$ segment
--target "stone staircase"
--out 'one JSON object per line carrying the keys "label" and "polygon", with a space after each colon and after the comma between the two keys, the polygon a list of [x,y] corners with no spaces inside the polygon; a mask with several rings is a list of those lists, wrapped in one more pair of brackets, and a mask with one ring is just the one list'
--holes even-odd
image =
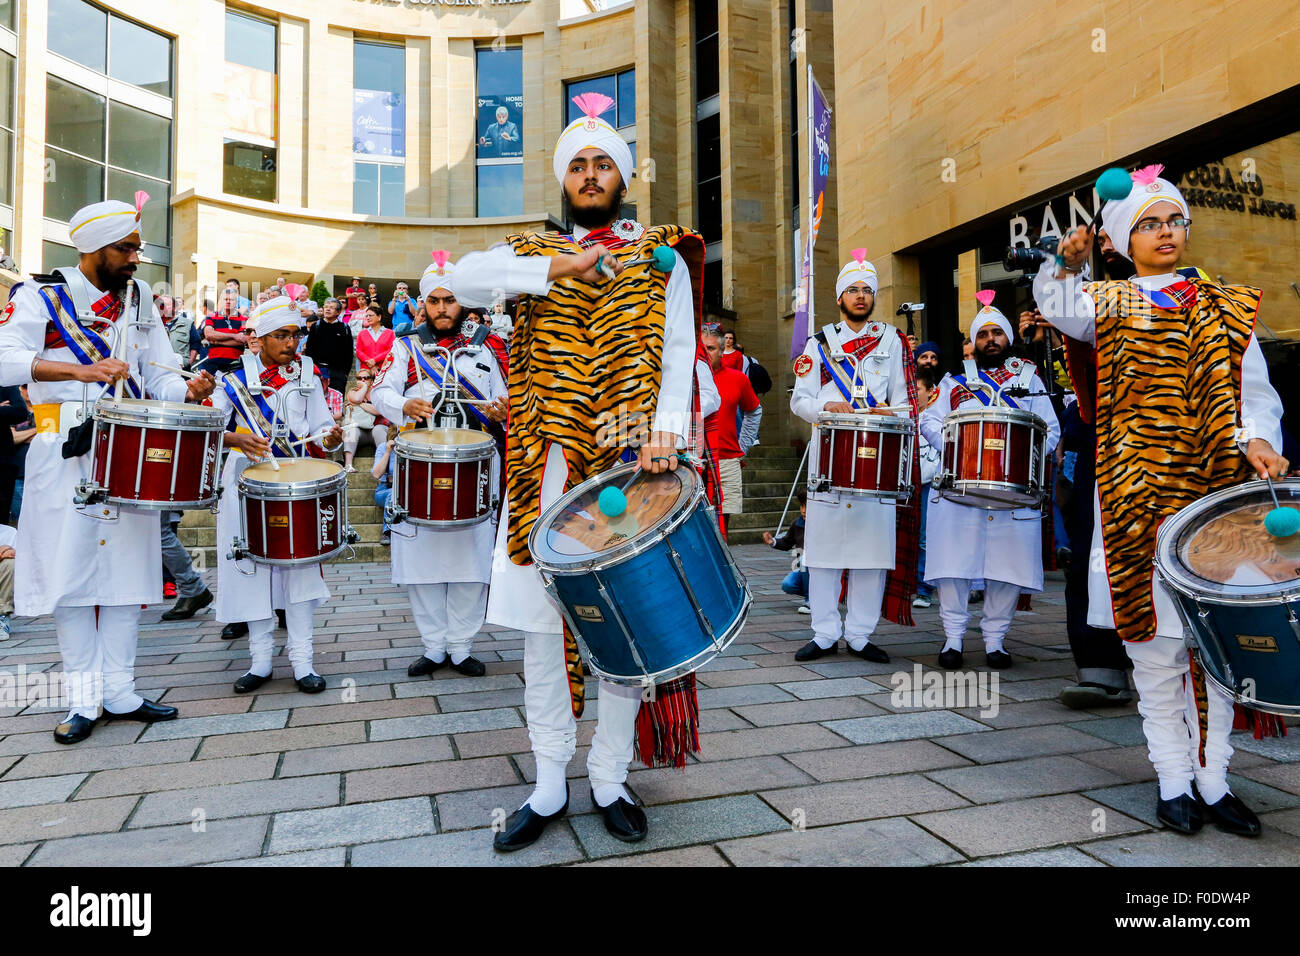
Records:
{"label": "stone staircase", "polygon": [[[733,544],[762,543],[762,531],[774,531],[788,496],[803,454],[788,446],[759,444],[748,453],[742,473],[744,505],[742,514],[728,516],[728,543]],[[798,516],[798,502],[792,498],[784,527],[789,526]],[[806,480],[806,473],[801,477],[801,486]]]}
{"label": "stone staircase", "polygon": [[[348,476],[348,521],[360,536],[359,542],[353,546],[356,561],[387,562],[389,549],[380,543],[382,528],[382,509],[375,503],[374,492],[377,482],[369,473],[374,464],[373,449],[363,443],[361,451],[370,451],[371,455],[359,456],[354,461],[356,472]],[[184,512],[178,538],[191,554],[197,569],[214,568],[217,558],[216,517],[210,510]],[[332,561],[348,561],[349,553],[346,549]],[[220,546],[229,549],[230,542],[221,542]]]}

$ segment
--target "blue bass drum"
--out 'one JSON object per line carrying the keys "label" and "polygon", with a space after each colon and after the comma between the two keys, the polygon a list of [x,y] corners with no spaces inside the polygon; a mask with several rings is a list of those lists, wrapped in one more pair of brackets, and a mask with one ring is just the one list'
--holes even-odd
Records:
{"label": "blue bass drum", "polygon": [[[1172,596],[1199,651],[1199,657],[1209,680],[1243,706],[1282,716],[1300,715],[1300,535],[1276,539],[1265,530],[1264,519],[1274,506],[1266,484],[1257,480],[1216,492],[1177,512],[1159,526],[1155,556],[1155,569]],[[1300,478],[1273,482],[1282,507],[1300,507]]]}
{"label": "blue bass drum", "polygon": [[[706,501],[702,481],[689,465],[656,475],[636,471],[635,464],[624,464],[573,487],[542,514],[530,534],[529,547],[547,590],[557,605],[595,675],[619,684],[645,686],[671,680],[694,671],[725,649],[742,629],[752,601],[749,589],[721,536],[715,511]],[[604,515],[596,503],[602,490],[623,487],[628,506],[617,518]]]}

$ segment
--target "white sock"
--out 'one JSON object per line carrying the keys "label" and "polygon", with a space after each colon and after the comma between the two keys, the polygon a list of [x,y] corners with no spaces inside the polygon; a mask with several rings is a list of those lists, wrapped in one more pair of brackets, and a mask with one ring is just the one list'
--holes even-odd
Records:
{"label": "white sock", "polygon": [[1172,800],[1183,795],[1191,796],[1191,781],[1177,778],[1167,779],[1162,778],[1159,782],[1160,800]]}
{"label": "white sock", "polygon": [[311,663],[303,666],[294,666],[294,676],[295,680],[300,680],[310,675],[315,674],[314,667]]}
{"label": "white sock", "polygon": [[471,656],[467,651],[462,653],[453,653],[451,656],[451,663],[454,665],[458,665]]}
{"label": "white sock", "polygon": [[869,639],[864,637],[857,642],[846,640],[849,646],[852,650],[859,651],[863,650],[870,642]]}
{"label": "white sock", "polygon": [[272,673],[272,666],[269,662],[262,665],[252,664],[249,669],[248,673],[258,677],[270,677]]}
{"label": "white sock", "polygon": [[439,652],[437,655],[431,654],[426,651],[423,656],[430,660],[435,664],[440,663],[446,659],[446,652]]}
{"label": "white sock", "polygon": [[1000,637],[994,638],[985,637],[983,640],[986,653],[991,653],[995,651],[1004,651],[1003,642],[1004,638]]}
{"label": "white sock", "polygon": [[824,639],[814,634],[814,641],[821,650],[826,650],[833,646],[837,643],[838,639]]}
{"label": "white sock", "polygon": [[963,648],[963,637],[947,637],[943,646],[942,651],[954,650],[961,652]]}
{"label": "white sock", "polygon": [[565,775],[566,764],[538,756],[536,760],[537,768],[537,778],[534,790],[526,802],[536,813],[546,816],[556,813],[564,806],[567,796]]}
{"label": "white sock", "polygon": [[599,807],[607,807],[622,798],[632,803],[629,793],[622,784],[607,784],[593,784],[593,793],[595,801]]}
{"label": "white sock", "polygon": [[1196,781],[1198,790],[1203,800],[1208,804],[1213,804],[1217,803],[1230,792],[1226,778],[1205,779],[1199,776]]}

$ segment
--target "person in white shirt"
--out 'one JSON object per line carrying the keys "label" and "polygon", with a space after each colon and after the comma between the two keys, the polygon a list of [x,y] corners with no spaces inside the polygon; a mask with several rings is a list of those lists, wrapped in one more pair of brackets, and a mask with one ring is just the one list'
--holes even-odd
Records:
{"label": "person in white shirt", "polygon": [[[1158,778],[1157,817],[1167,826],[1184,833],[1197,832],[1208,818],[1229,832],[1252,837],[1261,833],[1258,817],[1231,791],[1227,781],[1233,704],[1212,687],[1196,694],[1197,668],[1190,667],[1183,626],[1173,600],[1152,571],[1158,521],[1210,493],[1254,476],[1284,476],[1290,463],[1280,455],[1282,404],[1269,382],[1265,360],[1253,330],[1260,290],[1186,278],[1177,272],[1188,243],[1192,215],[1177,186],[1158,176],[1163,167],[1153,165],[1133,172],[1129,196],[1105,204],[1101,222],[1117,253],[1132,260],[1137,274],[1125,281],[1085,282],[1081,276],[1095,240],[1091,230],[1082,226],[1066,236],[1058,246],[1059,267],[1048,263],[1035,277],[1034,294],[1043,317],[1072,340],[1071,361],[1096,362],[1096,394],[1080,398],[1080,412],[1097,423],[1098,452],[1094,526],[1088,582],[1090,626],[1117,629],[1130,656],[1149,753]],[[1187,388],[1186,368],[1197,368],[1196,389]]]}

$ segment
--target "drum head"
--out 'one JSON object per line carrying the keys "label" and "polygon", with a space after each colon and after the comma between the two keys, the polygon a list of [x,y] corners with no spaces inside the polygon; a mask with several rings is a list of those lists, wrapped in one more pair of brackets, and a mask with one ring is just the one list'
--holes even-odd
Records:
{"label": "drum head", "polygon": [[308,458],[278,459],[279,471],[269,461],[251,465],[241,473],[241,477],[270,484],[285,484],[316,481],[336,476],[343,471],[343,466],[331,460]]}
{"label": "drum head", "polygon": [[[1156,555],[1157,567],[1170,582],[1190,593],[1233,600],[1300,592],[1300,534],[1285,538],[1272,537],[1265,528],[1265,518],[1274,507],[1265,482],[1253,481],[1216,493],[1180,511],[1161,526]],[[1300,478],[1274,482],[1278,499],[1283,507],[1300,508]]]}
{"label": "drum head", "polygon": [[[530,535],[530,550],[536,562],[552,571],[581,567],[610,560],[637,549],[642,542],[659,537],[655,533],[688,508],[700,488],[699,478],[690,466],[681,466],[675,471],[655,475],[636,471],[634,464],[627,464],[594,477],[572,489],[541,516]],[[626,511],[615,517],[605,516],[598,504],[599,495],[606,487],[621,488],[630,481],[624,493],[627,502]]]}
{"label": "drum head", "polygon": [[468,446],[493,443],[492,438],[484,432],[467,429],[437,428],[433,429],[418,427],[401,433],[397,440],[398,445],[421,446]]}
{"label": "drum head", "polygon": [[130,425],[172,427],[190,426],[202,428],[220,428],[226,421],[226,415],[218,408],[190,403],[145,399],[103,397],[96,402],[93,412],[96,418],[105,422]]}

